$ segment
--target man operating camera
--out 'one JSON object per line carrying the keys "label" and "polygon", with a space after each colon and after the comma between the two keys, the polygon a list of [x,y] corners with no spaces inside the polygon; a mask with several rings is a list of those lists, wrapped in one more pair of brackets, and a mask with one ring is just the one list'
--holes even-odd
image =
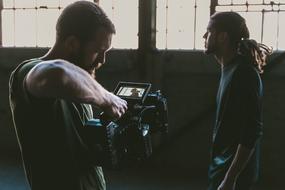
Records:
{"label": "man operating camera", "polygon": [[125,101],[104,89],[94,78],[96,70],[104,63],[106,53],[110,48],[112,36],[115,32],[114,25],[99,6],[91,2],[83,1],[78,1],[66,7],[58,19],[56,27],[56,42],[49,52],[42,57],[26,61],[18,66],[11,75],[10,82],[10,102],[13,118],[27,178],[31,189],[50,190],[86,190],[105,189],[105,182],[101,167],[97,166],[98,154],[89,146],[84,137],[84,125],[86,121],[92,118],[92,110],[91,105],[96,105],[112,117],[119,118],[125,113],[128,105]]}

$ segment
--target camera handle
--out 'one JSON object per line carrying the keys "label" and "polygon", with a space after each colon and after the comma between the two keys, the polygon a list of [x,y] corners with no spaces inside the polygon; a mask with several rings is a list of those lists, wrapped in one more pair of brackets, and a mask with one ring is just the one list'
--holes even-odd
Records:
{"label": "camera handle", "polygon": [[106,126],[107,125],[111,122],[115,122],[118,120],[113,119],[109,116],[103,112],[101,112],[99,116],[100,120],[102,123],[102,124]]}

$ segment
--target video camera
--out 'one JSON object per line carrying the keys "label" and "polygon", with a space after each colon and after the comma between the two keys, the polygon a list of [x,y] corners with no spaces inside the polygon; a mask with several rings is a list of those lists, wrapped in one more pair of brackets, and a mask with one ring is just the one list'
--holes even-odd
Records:
{"label": "video camera", "polygon": [[151,84],[146,83],[119,82],[113,93],[124,99],[128,102],[128,110],[121,118],[115,121],[111,121],[104,113],[100,115],[100,118],[89,120],[86,124],[87,127],[92,130],[94,135],[93,139],[96,139],[96,143],[101,149],[100,155],[102,164],[100,165],[110,168],[122,168],[145,160],[151,156],[153,148],[151,135],[158,132],[167,133],[168,129],[168,112],[166,100],[159,91],[150,93]]}

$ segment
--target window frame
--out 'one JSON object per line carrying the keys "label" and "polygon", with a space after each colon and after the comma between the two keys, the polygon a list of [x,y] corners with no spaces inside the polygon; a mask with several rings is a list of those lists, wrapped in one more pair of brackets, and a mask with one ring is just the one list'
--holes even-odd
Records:
{"label": "window frame", "polygon": [[[7,45],[3,46],[3,42],[2,17],[2,11],[13,11],[15,15],[15,10],[35,10],[37,11],[41,9],[52,10],[60,10],[64,9],[65,5],[61,4],[57,4],[57,5],[53,7],[51,6],[46,6],[36,5],[32,7],[27,8],[23,6],[21,7],[16,7],[15,2],[15,0],[13,2],[13,3],[12,7],[4,7],[4,0],[0,0],[0,47],[3,48],[50,48],[52,44],[45,44],[47,43],[42,44],[38,42],[41,40],[36,39],[35,46],[33,43],[32,45],[28,44],[27,45],[23,44],[19,45],[18,42],[15,37],[16,32],[14,31],[14,33],[10,35],[14,35],[13,40],[14,41],[9,42],[9,45]],[[139,45],[139,40],[137,36],[138,31],[134,30],[136,35],[135,44],[122,44],[122,47],[120,47],[120,43],[119,41],[118,47],[113,48],[116,49],[138,49]],[[100,0],[89,0],[92,1],[100,5]],[[136,22],[137,22],[137,25],[139,25],[139,18],[138,18]],[[39,35],[38,31],[36,31],[36,35],[38,36]],[[14,22],[13,27],[15,29],[16,26]],[[133,28],[139,28],[139,26],[136,26]],[[140,1],[141,0],[137,0],[139,4]],[[36,28],[38,28],[38,25],[36,25]],[[136,16],[138,17],[140,16],[138,15]]]}
{"label": "window frame", "polygon": [[[233,3],[233,0],[231,0],[231,3],[227,3],[219,4],[219,1],[217,0],[211,0],[212,4],[211,5],[211,15],[215,13],[217,7],[233,7],[231,8],[238,7],[246,7],[246,10],[235,11],[235,12],[240,13],[260,13],[261,15],[261,24],[260,39],[255,39],[263,43],[264,41],[264,34],[265,26],[264,28],[265,18],[266,17],[265,14],[268,13],[272,13],[277,12],[278,16],[277,14],[278,21],[276,31],[277,29],[276,38],[277,38],[275,42],[273,50],[275,51],[284,50],[285,50],[285,48],[283,49],[279,49],[279,42],[281,41],[279,38],[279,30],[280,20],[279,13],[281,12],[285,12],[285,8],[284,9],[280,9],[280,5],[285,7],[285,1],[284,3],[276,3],[273,1],[271,1],[268,3],[263,0],[262,3],[249,3],[247,0],[246,3]],[[260,10],[252,10],[248,8],[254,6],[258,6],[262,7],[263,5],[263,8]],[[277,10],[273,7],[278,5],[278,9]],[[267,8],[269,9],[264,9],[264,7],[269,7]],[[229,11],[233,10],[231,9],[227,10]],[[271,11],[270,9],[271,7]]]}
{"label": "window frame", "polygon": [[[156,46],[156,14],[156,4],[157,0],[144,0],[147,1],[143,4],[141,0],[139,0],[138,31],[138,48],[136,49],[142,49],[140,48],[147,49],[157,49]],[[210,15],[214,14],[216,11],[216,7],[219,6],[218,0],[209,0],[210,2]],[[3,47],[2,30],[2,14],[0,14],[0,47]],[[3,0],[0,0],[0,11],[4,10],[3,4]],[[146,10],[145,7],[147,7],[151,10],[153,10],[146,13],[142,13]],[[196,50],[194,45],[194,48],[190,49],[178,49],[181,50]],[[100,0],[92,0],[96,3],[100,4]],[[260,38],[263,38],[263,25],[262,27],[261,35],[262,37]],[[194,30],[194,36],[197,35]],[[279,4],[285,5],[285,3],[281,3]],[[12,48],[16,48],[19,46],[15,46]],[[267,3],[268,6],[270,6],[270,3]],[[274,50],[279,50],[278,47]],[[263,22],[264,24],[264,18],[262,18]],[[36,46],[36,48],[42,48],[37,46]],[[235,4],[231,5],[235,7]],[[263,4],[267,4],[265,3],[263,2]],[[278,45],[278,41],[277,39],[277,43]],[[284,11],[285,13],[285,10],[281,10]],[[33,48],[35,47],[30,47]]]}

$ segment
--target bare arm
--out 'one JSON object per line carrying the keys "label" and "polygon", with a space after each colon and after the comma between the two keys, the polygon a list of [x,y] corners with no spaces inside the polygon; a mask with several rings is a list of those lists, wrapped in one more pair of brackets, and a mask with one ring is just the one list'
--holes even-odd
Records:
{"label": "bare arm", "polygon": [[236,181],[239,175],[242,171],[246,165],[252,154],[254,150],[255,149],[249,149],[240,144],[239,144],[234,158],[225,176],[223,181],[219,187],[218,190],[234,190]]}
{"label": "bare arm", "polygon": [[35,66],[27,75],[25,82],[26,87],[29,93],[30,93],[34,96],[41,98],[47,97],[54,98],[59,98],[71,100],[77,102],[83,103],[87,103],[99,106],[105,111],[112,116],[119,117],[125,112],[126,108],[126,102],[118,97],[109,92],[105,89],[84,70],[66,61],[62,60],[55,60],[51,61],[45,61]]}

